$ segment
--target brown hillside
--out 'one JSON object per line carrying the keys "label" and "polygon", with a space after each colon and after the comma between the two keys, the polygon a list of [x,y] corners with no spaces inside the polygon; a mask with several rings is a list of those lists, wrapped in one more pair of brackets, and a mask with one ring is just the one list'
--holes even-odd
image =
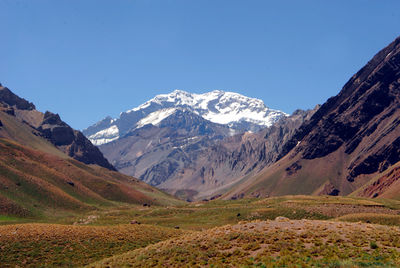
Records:
{"label": "brown hillside", "polygon": [[[376,175],[381,173],[400,161],[400,37],[381,51],[363,68],[349,80],[338,95],[329,99],[310,119],[302,125],[290,141],[285,144],[280,161],[270,168],[264,170],[256,176],[234,189],[226,196],[227,198],[247,196],[255,192],[260,192],[265,195],[300,194],[316,194],[347,195],[361,187]],[[378,196],[372,192],[368,192],[368,196]],[[388,191],[390,186],[383,191]]]}
{"label": "brown hillside", "polygon": [[94,165],[87,165],[69,157],[47,140],[42,138],[39,132],[19,120],[14,116],[0,110],[0,214],[23,216],[43,216],[61,213],[66,211],[75,212],[92,209],[102,206],[111,206],[123,203],[138,204],[170,204],[178,201],[134,178]]}
{"label": "brown hillside", "polygon": [[5,139],[0,139],[0,201],[3,205],[0,210],[0,214],[11,214],[21,216],[36,216],[45,213],[50,213],[64,211],[77,211],[93,209],[99,206],[110,206],[122,203],[141,204],[145,203],[152,204],[162,204],[174,202],[174,199],[134,178],[96,166],[88,166],[72,159],[65,159],[26,147]]}

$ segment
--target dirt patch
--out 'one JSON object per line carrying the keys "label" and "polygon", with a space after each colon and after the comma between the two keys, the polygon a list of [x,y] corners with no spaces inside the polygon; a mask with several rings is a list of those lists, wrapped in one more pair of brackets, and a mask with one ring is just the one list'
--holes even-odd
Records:
{"label": "dirt patch", "polygon": [[73,223],[73,225],[86,225],[91,223],[95,221],[100,217],[96,215],[89,215],[88,217],[79,219],[79,220]]}

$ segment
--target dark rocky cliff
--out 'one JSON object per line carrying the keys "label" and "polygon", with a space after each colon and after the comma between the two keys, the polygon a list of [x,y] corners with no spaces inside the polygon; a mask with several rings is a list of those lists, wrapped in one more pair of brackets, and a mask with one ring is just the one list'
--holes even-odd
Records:
{"label": "dark rocky cliff", "polygon": [[[352,180],[360,174],[370,174],[378,171],[383,172],[386,168],[400,160],[400,151],[399,127],[400,121],[397,116],[400,106],[400,37],[381,51],[347,82],[340,93],[336,96],[329,99],[314,115],[310,121],[301,126],[292,139],[286,144],[281,157],[295,147],[297,143],[301,142],[296,151],[301,153],[304,159],[311,159],[323,157],[335,151],[343,146],[346,154],[356,155],[355,160],[350,163],[348,179]],[[391,141],[382,144],[384,139]],[[374,142],[368,137],[375,137]]]}

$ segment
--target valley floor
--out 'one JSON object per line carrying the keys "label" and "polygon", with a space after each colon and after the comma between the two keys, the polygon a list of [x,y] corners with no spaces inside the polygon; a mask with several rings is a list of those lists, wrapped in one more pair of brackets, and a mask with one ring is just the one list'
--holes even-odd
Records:
{"label": "valley floor", "polygon": [[13,267],[17,265],[25,267],[62,266],[121,267],[129,266],[140,267],[166,266],[171,267],[312,267],[400,267],[400,202],[395,200],[350,198],[344,197],[287,196],[276,198],[202,202],[170,207],[146,206],[123,207],[110,210],[99,210],[86,214],[67,218],[62,222],[57,218],[57,225],[51,217],[44,223],[34,223],[35,220],[0,217],[0,262],[2,267]]}

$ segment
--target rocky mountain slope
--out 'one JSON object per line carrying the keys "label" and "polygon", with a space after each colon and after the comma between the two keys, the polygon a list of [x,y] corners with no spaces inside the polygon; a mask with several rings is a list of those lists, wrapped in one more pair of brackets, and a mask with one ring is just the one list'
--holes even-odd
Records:
{"label": "rocky mountain slope", "polygon": [[[222,187],[226,187],[240,177],[248,173],[252,165],[255,169],[256,163],[244,162],[259,158],[259,148],[254,144],[255,149],[249,147],[253,145],[247,145],[241,149],[249,152],[240,152],[240,144],[243,134],[247,131],[258,131],[288,117],[284,113],[267,108],[262,101],[246,97],[236,93],[219,91],[215,91],[202,94],[193,94],[177,90],[169,94],[159,95],[140,106],[121,114],[120,118],[116,119],[108,118],[82,131],[93,143],[97,144],[109,161],[121,172],[137,177],[150,184],[186,199],[190,199],[201,192]],[[239,165],[233,164],[236,148],[243,159],[238,159]],[[245,154],[255,154],[250,157],[244,157]],[[225,142],[219,143],[226,138],[230,138]],[[220,157],[218,161],[214,158],[218,155]]]}
{"label": "rocky mountain slope", "polygon": [[36,107],[31,103],[16,95],[7,88],[0,85],[0,108],[5,112],[35,129],[35,133],[48,140],[49,141],[66,154],[78,160],[87,164],[96,164],[111,170],[116,170],[104,157],[98,148],[93,145],[81,132],[73,129],[67,124],[61,120],[58,114],[54,114],[50,112],[42,113],[36,110]]}
{"label": "rocky mountain slope", "polygon": [[263,168],[270,165],[276,161],[282,149],[282,145],[291,138],[294,132],[303,122],[311,117],[315,110],[306,111],[298,110],[288,117],[282,118],[272,126],[264,129],[256,133],[248,133],[248,132],[225,138],[211,146],[205,147],[197,153],[196,157],[186,168],[179,172],[172,178],[164,182],[161,186],[161,188],[182,198],[195,199],[214,198],[240,182],[244,177],[248,177],[258,173]]}
{"label": "rocky mountain slope", "polygon": [[[338,95],[329,99],[313,116],[300,127],[291,140],[286,143],[280,155],[282,159],[274,165],[232,190],[225,198],[247,196],[256,192],[264,195],[303,194],[316,194],[347,195],[365,186],[369,189],[358,194],[376,197],[391,188],[386,186],[384,191],[375,190],[367,185],[373,183],[380,184],[387,180],[372,179],[390,168],[391,170],[400,159],[400,38],[397,39],[381,51],[364,67],[348,81]],[[394,191],[389,197],[400,197],[400,193]]]}
{"label": "rocky mountain slope", "polygon": [[[92,161],[90,148],[95,148],[94,152],[103,158],[101,152],[95,147],[81,134],[85,143],[79,143],[79,132],[73,130],[55,115],[50,113],[43,114],[35,110],[34,105],[18,97],[6,88],[1,88],[0,127],[0,215],[13,215],[19,217],[54,217],[58,215],[70,215],[104,207],[119,206],[125,203],[134,204],[158,204],[162,205],[179,203],[179,201],[164,193],[134,178],[100,166],[101,162]],[[87,160],[92,165],[87,165],[72,158]],[[86,142],[91,146],[88,150]],[[71,157],[69,152],[74,152]],[[34,122],[37,127],[33,127]]]}
{"label": "rocky mountain slope", "polygon": [[252,131],[254,132],[271,125],[286,114],[282,112],[267,108],[261,100],[247,97],[233,92],[215,91],[202,94],[193,94],[180,90],[176,90],[171,93],[159,95],[145,103],[128,111],[121,113],[119,118],[114,119],[108,117],[84,130],[83,133],[96,145],[101,145],[112,141],[121,138],[129,132],[148,124],[153,124],[155,125],[172,114],[177,109],[184,109],[200,116],[205,119],[214,123],[226,125],[230,127],[233,133],[241,133],[247,131]]}
{"label": "rocky mountain slope", "polygon": [[[142,180],[154,186],[159,186],[167,180],[175,176],[192,163],[197,157],[198,152],[209,146],[213,145],[216,141],[228,136],[231,131],[229,127],[211,122],[192,112],[187,110],[179,109],[174,108],[174,112],[156,124],[146,124],[142,127],[136,128],[129,132],[123,137],[117,140],[100,146],[100,148],[105,155],[115,166],[121,172],[139,177]],[[153,123],[161,118],[152,120]]]}

